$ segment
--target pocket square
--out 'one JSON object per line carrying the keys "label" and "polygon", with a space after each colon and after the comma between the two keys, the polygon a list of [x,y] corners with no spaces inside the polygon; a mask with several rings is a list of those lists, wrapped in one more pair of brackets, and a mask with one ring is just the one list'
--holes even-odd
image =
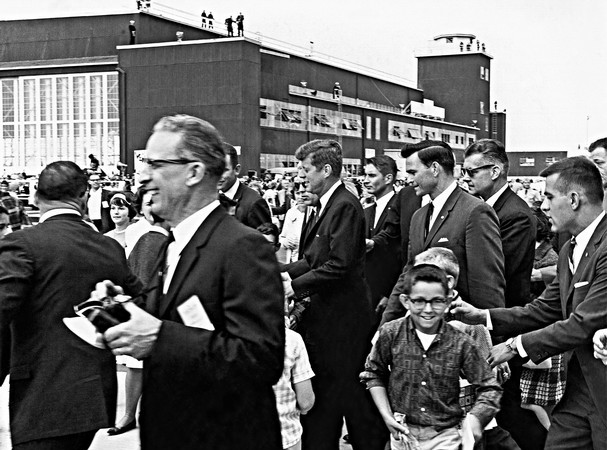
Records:
{"label": "pocket square", "polygon": [[585,286],[589,284],[589,281],[582,281],[574,284],[574,288],[580,288]]}
{"label": "pocket square", "polygon": [[438,242],[438,243],[445,242],[449,242],[448,238],[444,237],[443,237],[439,239]]}

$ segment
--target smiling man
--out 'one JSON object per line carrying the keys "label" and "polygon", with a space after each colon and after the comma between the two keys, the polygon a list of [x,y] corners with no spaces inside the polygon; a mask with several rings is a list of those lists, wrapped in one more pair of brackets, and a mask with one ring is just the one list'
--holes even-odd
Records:
{"label": "smiling man", "polygon": [[589,449],[607,449],[607,374],[601,362],[593,357],[593,334],[607,324],[607,238],[607,220],[602,209],[603,192],[600,174],[594,164],[584,157],[574,157],[562,160],[550,166],[540,173],[546,180],[545,198],[541,207],[550,218],[554,231],[568,231],[573,237],[560,251],[556,277],[540,297],[523,307],[499,308],[482,311],[457,301],[453,312],[469,323],[486,323],[497,335],[516,336],[493,348],[490,360],[493,366],[517,356],[528,357],[536,364],[554,355],[571,351],[564,396],[554,409],[545,448],[550,450]]}

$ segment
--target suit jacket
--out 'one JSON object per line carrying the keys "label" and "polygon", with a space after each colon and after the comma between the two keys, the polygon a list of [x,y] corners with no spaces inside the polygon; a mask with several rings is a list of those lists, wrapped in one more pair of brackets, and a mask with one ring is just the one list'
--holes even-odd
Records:
{"label": "suit jacket", "polygon": [[[167,293],[149,298],[149,311],[164,321],[151,355],[144,360],[144,371],[141,422],[141,441],[143,449],[272,449],[281,450],[280,427],[272,385],[277,382],[282,372],[284,349],[284,295],[278,265],[272,248],[261,234],[243,225],[218,207],[206,218],[182,252]],[[208,315],[215,331],[185,326],[177,308],[188,300],[199,302]]]}
{"label": "suit jacket", "polygon": [[111,208],[109,202],[111,197],[113,193],[112,191],[101,188],[101,212],[100,210],[101,218],[101,227],[98,231],[103,234],[115,228],[115,224],[111,219]]}
{"label": "suit jacket", "polygon": [[9,355],[1,355],[4,362],[10,362],[10,367],[0,367],[0,383],[10,371],[10,423],[13,445],[34,440],[95,430],[114,425],[117,390],[114,357],[110,351],[95,348],[72,333],[62,322],[62,318],[75,316],[73,306],[88,299],[97,282],[108,279],[124,287],[126,293],[133,295],[140,293],[141,285],[128,269],[123,248],[115,241],[96,232],[77,215],[57,215],[34,227],[10,234],[0,241],[0,252],[2,259],[0,266],[0,341],[5,342],[9,335],[13,343]]}
{"label": "suit jacket", "polygon": [[400,224],[397,206],[399,199],[396,193],[389,201],[375,225],[376,204],[374,204],[364,209],[366,229],[366,238],[374,241],[374,248],[366,254],[365,274],[371,291],[372,306],[376,306],[382,297],[388,297],[401,271]]}
{"label": "suit jacket", "polygon": [[488,205],[457,187],[447,200],[425,239],[424,240],[426,217],[429,210],[429,205],[424,206],[413,215],[410,232],[409,262],[412,262],[415,256],[431,247],[441,246],[451,249],[458,259],[460,270],[457,289],[462,299],[480,308],[504,306],[504,258],[502,250],[498,220],[495,211]]}
{"label": "suit jacket", "polygon": [[511,189],[507,188],[493,205],[498,217],[504,258],[505,274],[505,307],[522,306],[528,302],[530,297],[531,275],[535,252],[535,241],[537,229],[536,220],[526,202],[514,193]]}
{"label": "suit jacket", "polygon": [[364,274],[365,260],[365,228],[364,215],[359,200],[341,184],[332,194],[317,221],[308,228],[308,233],[300,244],[300,252],[303,258],[284,267],[292,279],[292,286],[297,297],[302,298],[310,296],[311,300],[303,324],[306,331],[304,337],[312,366],[318,378],[325,377],[355,380],[364,362],[368,348],[371,319],[370,295]]}
{"label": "suit jacket", "polygon": [[260,225],[267,222],[271,222],[271,213],[267,203],[256,191],[241,183],[240,182],[238,188],[234,196],[233,200],[237,202],[235,209],[235,217],[242,223],[250,227],[255,229]]}
{"label": "suit jacket", "polygon": [[421,197],[417,196],[413,187],[411,186],[404,186],[397,194],[398,200],[395,206],[399,218],[401,254],[402,259],[401,268],[405,266],[408,260],[409,237],[410,226],[413,215],[421,206]]}
{"label": "suit jacket", "polygon": [[574,275],[569,272],[568,255],[570,244],[566,243],[559,254],[556,277],[539,298],[522,307],[490,309],[493,328],[497,334],[514,336],[522,333],[522,345],[533,362],[538,363],[551,356],[572,351],[577,358],[595,405],[599,411],[603,420],[607,423],[607,371],[601,361],[594,358],[592,340],[594,332],[607,326],[607,247],[607,218],[603,217],[590,240]]}

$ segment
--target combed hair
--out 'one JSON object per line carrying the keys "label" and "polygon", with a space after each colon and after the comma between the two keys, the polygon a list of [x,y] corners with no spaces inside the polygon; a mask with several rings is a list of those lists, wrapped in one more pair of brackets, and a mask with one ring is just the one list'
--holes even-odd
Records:
{"label": "combed hair", "polygon": [[383,176],[387,176],[388,174],[392,174],[394,179],[398,170],[397,165],[394,159],[389,156],[385,155],[378,155],[371,158],[366,159],[366,164],[373,165]]}
{"label": "combed hair", "polygon": [[593,151],[597,148],[603,148],[607,150],[607,138],[602,138],[597,140],[590,144],[589,148],[589,152]]}
{"label": "combed hair", "polygon": [[445,271],[449,275],[453,277],[457,281],[459,274],[459,264],[457,258],[452,250],[444,247],[432,247],[414,257],[414,265],[426,264],[430,264],[438,267]]}
{"label": "combed hair", "polygon": [[223,142],[222,145],[224,152],[226,156],[229,156],[232,167],[233,168],[235,168],[239,163],[239,157],[236,148],[230,144],[226,142]]}
{"label": "combed hair", "polygon": [[464,156],[465,158],[475,154],[481,154],[492,163],[498,163],[502,165],[504,169],[502,173],[502,178],[506,178],[509,171],[509,163],[504,144],[497,140],[493,139],[481,139],[469,145],[465,151]]}
{"label": "combed hair", "polygon": [[404,159],[416,153],[417,153],[420,160],[427,168],[434,162],[436,162],[449,174],[453,174],[455,163],[455,159],[452,148],[447,143],[440,141],[425,140],[415,144],[406,144],[401,151],[401,155]]}
{"label": "combed hair", "polygon": [[88,190],[88,179],[86,174],[78,165],[71,161],[56,161],[46,166],[39,175],[37,194],[42,200],[55,200],[64,201],[77,199],[83,196]]}
{"label": "combed hair", "polygon": [[542,170],[539,175],[543,177],[548,177],[555,174],[559,174],[555,187],[561,194],[565,194],[575,188],[582,189],[591,204],[598,205],[602,204],[604,194],[602,186],[602,181],[599,170],[594,163],[585,157],[578,156],[566,158],[555,163]]}
{"label": "combed hair", "polygon": [[421,264],[414,266],[405,274],[403,288],[403,293],[409,296],[414,285],[419,282],[436,283],[440,283],[446,296],[448,293],[448,284],[445,272],[443,269],[431,264]]}
{"label": "combed hair", "polygon": [[198,159],[205,164],[206,172],[213,177],[218,179],[223,173],[225,169],[225,155],[222,144],[223,140],[216,128],[208,122],[192,116],[180,114],[182,115],[166,116],[159,120],[155,125],[153,132],[166,131],[178,133],[182,136],[181,145],[176,149],[178,158],[191,158]]}
{"label": "combed hair", "polygon": [[332,169],[333,175],[336,177],[340,177],[342,169],[342,150],[341,146],[337,141],[331,140],[313,140],[299,147],[295,153],[295,158],[302,162],[306,157],[310,156],[311,164],[318,170],[328,164]]}

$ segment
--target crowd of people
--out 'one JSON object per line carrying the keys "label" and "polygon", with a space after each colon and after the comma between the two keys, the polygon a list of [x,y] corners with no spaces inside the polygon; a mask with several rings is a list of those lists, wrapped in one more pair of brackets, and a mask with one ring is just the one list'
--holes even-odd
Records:
{"label": "crowd of people", "polygon": [[[342,147],[334,140],[313,140],[296,149],[297,177],[240,177],[239,154],[208,121],[180,114],[160,119],[148,141],[138,189],[106,190],[96,158],[85,171],[70,161],[51,162],[40,174],[35,200],[41,216],[37,226],[13,224],[14,209],[0,205],[0,381],[10,374],[10,428],[14,449],[87,449],[100,427],[115,436],[139,426],[142,449],[278,449],[335,450],[343,438],[356,450],[411,449],[606,449],[607,445],[607,229],[604,206],[606,138],[590,146],[590,157],[572,157],[556,162],[538,174],[546,182],[543,194],[531,188],[529,180],[508,182],[509,162],[503,143],[484,138],[467,147],[460,171],[448,143],[428,140],[405,145],[400,155],[406,160],[406,183],[399,182],[396,160],[383,154],[366,159],[362,180],[342,178]],[[125,415],[116,419],[116,362],[127,366]],[[87,299],[96,305],[94,327],[76,306]],[[76,318],[89,328],[88,341],[65,325]]]}

